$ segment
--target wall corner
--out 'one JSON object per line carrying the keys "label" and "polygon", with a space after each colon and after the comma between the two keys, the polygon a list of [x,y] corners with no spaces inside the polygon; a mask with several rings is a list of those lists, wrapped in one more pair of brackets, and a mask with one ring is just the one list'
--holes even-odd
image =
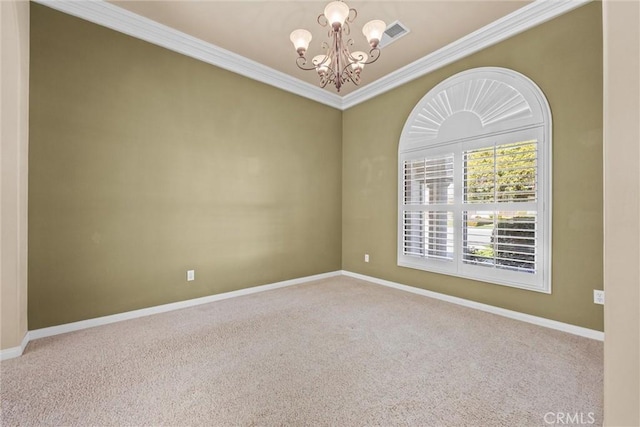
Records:
{"label": "wall corner", "polygon": [[0,349],[5,350],[23,349],[27,341],[27,282],[28,156],[29,110],[29,62],[30,2],[22,0],[0,1],[1,64],[0,81],[0,198],[1,202],[0,221],[0,314],[1,318]]}

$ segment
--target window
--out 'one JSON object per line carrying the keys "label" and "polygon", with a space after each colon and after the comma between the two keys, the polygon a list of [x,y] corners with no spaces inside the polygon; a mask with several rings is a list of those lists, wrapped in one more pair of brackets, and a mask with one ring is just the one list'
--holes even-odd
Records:
{"label": "window", "polygon": [[463,72],[439,84],[420,101],[405,124],[400,143],[399,156],[398,265],[549,293],[551,289],[550,276],[550,173],[551,115],[546,100],[538,87],[527,78],[510,70],[495,68],[481,68]]}

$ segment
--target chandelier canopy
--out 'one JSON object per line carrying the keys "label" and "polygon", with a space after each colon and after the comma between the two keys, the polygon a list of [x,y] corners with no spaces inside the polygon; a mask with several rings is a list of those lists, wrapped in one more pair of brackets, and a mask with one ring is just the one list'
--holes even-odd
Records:
{"label": "chandelier canopy", "polygon": [[296,60],[297,66],[303,70],[316,70],[320,78],[320,85],[323,89],[329,83],[334,84],[338,93],[344,83],[351,82],[357,86],[360,82],[360,75],[365,65],[373,63],[379,58],[380,52],[378,45],[386,28],[386,24],[380,20],[373,20],[365,24],[362,31],[366,38],[371,48],[368,54],[361,51],[351,52],[349,48],[355,43],[350,37],[350,26],[357,17],[357,11],[342,1],[333,1],[326,6],[323,14],[318,16],[317,21],[322,27],[328,27],[328,41],[324,41],[320,47],[325,53],[312,57],[311,66],[307,65],[308,61],[306,55],[312,36],[310,32],[304,29],[297,29],[291,33],[290,38],[299,56]]}

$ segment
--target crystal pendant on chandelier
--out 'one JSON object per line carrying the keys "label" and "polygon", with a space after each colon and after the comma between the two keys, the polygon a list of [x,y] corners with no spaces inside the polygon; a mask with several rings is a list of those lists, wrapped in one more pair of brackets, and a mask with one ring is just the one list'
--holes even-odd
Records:
{"label": "crystal pendant on chandelier", "polygon": [[322,43],[323,54],[314,56],[311,62],[311,66],[307,66],[306,54],[312,39],[311,33],[304,29],[297,29],[291,33],[290,38],[298,54],[296,61],[297,66],[304,70],[316,70],[320,79],[320,85],[323,89],[329,83],[333,84],[339,93],[344,83],[350,82],[356,85],[360,84],[360,75],[365,65],[373,63],[379,58],[380,52],[378,45],[386,28],[386,24],[380,20],[373,20],[365,24],[362,31],[368,42],[370,49],[368,53],[361,51],[351,52],[349,48],[354,45],[353,39],[349,38],[351,30],[350,26],[357,17],[357,11],[342,1],[334,1],[326,5],[323,14],[319,15],[317,21],[323,27],[327,27],[329,40]]}

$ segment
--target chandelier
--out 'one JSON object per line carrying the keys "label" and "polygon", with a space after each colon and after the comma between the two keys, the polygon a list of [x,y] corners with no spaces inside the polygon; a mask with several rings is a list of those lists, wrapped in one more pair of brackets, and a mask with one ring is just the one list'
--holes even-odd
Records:
{"label": "chandelier", "polygon": [[290,38],[299,56],[296,60],[297,66],[304,71],[316,70],[320,79],[320,85],[323,89],[329,83],[334,84],[338,93],[344,83],[351,82],[357,86],[360,82],[360,75],[365,65],[373,63],[379,58],[380,52],[378,45],[387,25],[382,20],[373,20],[365,24],[362,31],[372,49],[367,53],[360,51],[351,52],[349,48],[354,43],[350,36],[350,25],[357,18],[357,11],[341,1],[333,1],[326,6],[323,14],[318,16],[317,21],[322,27],[328,27],[328,36],[329,40],[322,43],[321,48],[326,53],[312,57],[311,66],[307,65],[306,53],[312,38],[311,33],[304,29],[297,29],[291,33]]}

